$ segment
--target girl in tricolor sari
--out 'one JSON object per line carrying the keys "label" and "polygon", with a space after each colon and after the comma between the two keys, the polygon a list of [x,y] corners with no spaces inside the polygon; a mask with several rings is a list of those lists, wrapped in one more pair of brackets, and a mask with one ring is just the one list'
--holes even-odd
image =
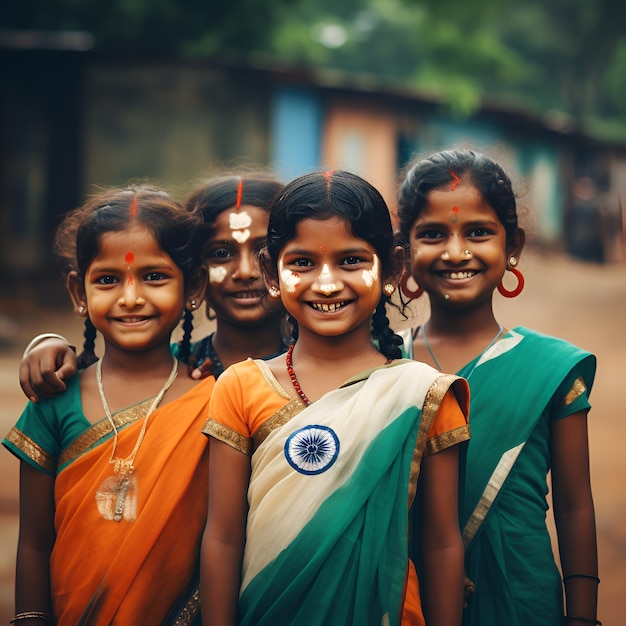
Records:
{"label": "girl in tricolor sari", "polygon": [[307,174],[289,183],[271,206],[267,248],[262,260],[270,298],[281,300],[293,321],[296,340],[285,355],[266,361],[248,360],[228,368],[215,386],[204,431],[210,438],[209,507],[201,554],[201,592],[204,626],[302,624],[309,626],[404,624],[438,626],[459,626],[463,601],[463,553],[457,513],[459,446],[468,439],[466,382],[458,377],[439,374],[433,367],[401,358],[401,339],[390,330],[385,310],[403,266],[403,250],[395,244],[388,209],[379,192],[358,176],[340,171]]}
{"label": "girl in tricolor sari", "polygon": [[[64,265],[67,287],[77,314],[85,320],[85,349],[79,357],[80,374],[69,380],[66,392],[36,404],[31,402],[2,443],[20,459],[20,528],[16,575],[16,624],[54,623],[60,626],[188,623],[198,613],[197,557],[206,515],[207,446],[200,435],[214,378],[199,383],[186,375],[186,367],[170,354],[170,339],[184,311],[195,311],[203,300],[207,274],[201,258],[204,244],[203,221],[158,189],[141,187],[107,191],[96,195],[65,217],[57,232],[54,246]],[[94,355],[96,331],[103,336],[105,351],[100,361]],[[184,342],[188,345],[193,324],[189,322]]]}
{"label": "girl in tricolor sari", "polygon": [[[594,356],[570,343],[520,327],[505,329],[494,316],[493,297],[496,290],[505,297],[515,297],[525,285],[518,267],[525,237],[519,223],[511,181],[501,166],[488,157],[474,152],[454,150],[437,153],[411,166],[399,191],[400,238],[410,253],[402,290],[407,297],[416,298],[426,291],[430,300],[430,319],[406,334],[406,354],[445,371],[453,371],[467,379],[471,389],[471,440],[468,450],[461,524],[466,553],[469,599],[463,623],[468,626],[581,626],[599,623],[596,618],[598,576],[595,520],[589,472],[587,416],[596,363]],[[546,525],[547,472],[551,471],[553,499],[562,574],[557,570]]]}

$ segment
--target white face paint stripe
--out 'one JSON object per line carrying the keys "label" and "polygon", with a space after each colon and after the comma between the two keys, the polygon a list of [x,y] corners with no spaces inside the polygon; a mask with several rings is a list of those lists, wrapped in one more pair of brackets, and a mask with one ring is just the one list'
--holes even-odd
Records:
{"label": "white face paint stripe", "polygon": [[366,286],[370,288],[373,286],[375,281],[378,281],[379,263],[378,256],[374,254],[373,259],[373,264],[371,270],[363,270],[362,277]]}
{"label": "white face paint stripe", "polygon": [[222,266],[209,266],[209,282],[215,284],[219,284],[223,282],[226,278],[227,272],[226,268]]}
{"label": "white face paint stripe", "polygon": [[281,258],[279,261],[279,268],[280,278],[283,286],[286,292],[290,293],[294,293],[299,285],[300,281],[300,276],[288,269],[284,269],[283,262]]}
{"label": "white face paint stripe", "polygon": [[252,223],[252,219],[247,211],[241,211],[239,212],[234,212],[229,214],[229,226],[231,230],[233,239],[241,244],[248,240],[251,234],[249,228]]}

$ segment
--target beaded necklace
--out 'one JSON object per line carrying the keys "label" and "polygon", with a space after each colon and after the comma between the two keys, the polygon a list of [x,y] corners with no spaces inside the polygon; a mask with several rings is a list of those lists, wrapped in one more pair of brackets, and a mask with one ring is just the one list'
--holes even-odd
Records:
{"label": "beaded necklace", "polygon": [[[286,369],[292,383],[296,392],[306,406],[310,406],[311,402],[302,389],[292,364],[292,355],[295,344],[291,343],[286,354]],[[385,363],[386,366],[391,363],[394,359],[388,358]]]}

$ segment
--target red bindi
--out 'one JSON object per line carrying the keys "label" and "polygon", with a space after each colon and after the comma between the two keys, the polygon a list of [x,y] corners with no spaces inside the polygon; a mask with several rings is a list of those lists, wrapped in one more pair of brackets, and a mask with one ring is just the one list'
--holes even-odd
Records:
{"label": "red bindi", "polygon": [[125,262],[130,265],[134,263],[135,257],[134,259],[134,255],[132,252],[128,252],[125,256]]}
{"label": "red bindi", "polygon": [[456,223],[458,221],[458,217],[459,209],[456,205],[452,207],[450,214],[450,218],[452,222],[452,223]]}

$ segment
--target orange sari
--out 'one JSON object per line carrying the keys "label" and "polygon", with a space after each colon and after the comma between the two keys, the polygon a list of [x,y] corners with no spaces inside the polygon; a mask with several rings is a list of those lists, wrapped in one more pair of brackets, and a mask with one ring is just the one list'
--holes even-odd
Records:
{"label": "orange sari", "polygon": [[[214,381],[210,377],[179,398],[156,410],[149,418],[146,434],[135,462],[136,488],[130,489],[124,518],[119,522],[103,519],[95,494],[113,474],[109,459],[112,450],[111,427],[107,419],[95,424],[62,452],[57,464],[61,469],[55,481],[55,525],[57,536],[51,559],[51,592],[55,616],[58,626],[94,625],[171,624],[191,624],[199,612],[197,569],[200,541],[206,518],[208,461],[206,439],[201,434]],[[120,456],[127,456],[137,440],[148,401],[114,414],[119,433],[118,451]]]}

